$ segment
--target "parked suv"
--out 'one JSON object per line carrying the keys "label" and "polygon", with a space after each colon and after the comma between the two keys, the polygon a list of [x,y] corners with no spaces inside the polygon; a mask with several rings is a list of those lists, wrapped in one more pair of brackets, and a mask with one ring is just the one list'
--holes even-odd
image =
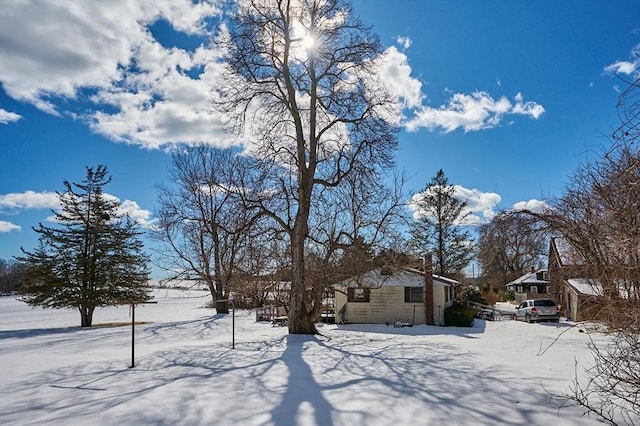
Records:
{"label": "parked suv", "polygon": [[516,308],[515,315],[516,320],[524,320],[530,323],[531,322],[546,321],[558,322],[560,317],[560,308],[553,300],[547,299],[540,299],[536,300],[525,300]]}

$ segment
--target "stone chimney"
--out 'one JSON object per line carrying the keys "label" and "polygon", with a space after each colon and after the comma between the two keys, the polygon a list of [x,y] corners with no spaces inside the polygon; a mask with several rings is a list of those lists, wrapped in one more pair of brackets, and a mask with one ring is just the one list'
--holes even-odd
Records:
{"label": "stone chimney", "polygon": [[433,266],[432,253],[430,252],[425,254],[424,261],[425,292],[425,305],[426,325],[434,325],[434,306],[433,283]]}

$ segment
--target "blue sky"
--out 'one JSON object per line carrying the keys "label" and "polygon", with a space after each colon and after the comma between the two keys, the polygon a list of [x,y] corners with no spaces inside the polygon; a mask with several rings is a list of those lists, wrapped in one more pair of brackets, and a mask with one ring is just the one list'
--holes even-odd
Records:
{"label": "blue sky", "polygon": [[[640,1],[498,1],[358,0],[353,2],[354,12],[379,35],[386,49],[379,74],[403,106],[396,164],[410,176],[409,187],[416,193],[442,168],[452,184],[458,185],[458,195],[468,200],[476,222],[488,221],[498,209],[510,209],[525,201],[535,205],[562,193],[570,173],[609,143],[606,136],[618,122],[616,104],[623,84],[619,77],[632,78],[640,73]],[[222,131],[208,104],[211,85],[219,71],[214,63],[216,52],[208,41],[220,11],[215,0],[141,2],[126,0],[103,2],[75,2],[55,0],[17,1],[4,1],[0,13],[0,258],[8,259],[36,246],[37,236],[30,227],[47,221],[56,205],[55,190],[62,190],[62,180],[81,181],[86,166],[107,164],[114,179],[105,191],[121,200],[128,211],[145,226],[152,224],[156,200],[155,185],[166,180],[170,149],[175,143],[222,142]]]}

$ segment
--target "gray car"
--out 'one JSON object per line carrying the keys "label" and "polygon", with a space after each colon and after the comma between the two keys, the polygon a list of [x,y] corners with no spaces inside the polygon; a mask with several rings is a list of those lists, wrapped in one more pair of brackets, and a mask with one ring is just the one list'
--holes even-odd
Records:
{"label": "gray car", "polygon": [[558,322],[560,318],[560,308],[553,300],[547,299],[539,299],[535,300],[531,299],[532,300],[525,300],[516,308],[515,315],[516,320],[523,320],[529,322],[527,323],[542,321],[547,321]]}

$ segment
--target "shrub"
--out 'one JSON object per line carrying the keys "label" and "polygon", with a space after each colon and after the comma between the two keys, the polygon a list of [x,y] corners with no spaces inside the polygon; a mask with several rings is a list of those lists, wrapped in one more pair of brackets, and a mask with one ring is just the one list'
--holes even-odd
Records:
{"label": "shrub", "polygon": [[515,291],[511,290],[510,290],[503,293],[502,300],[504,302],[514,301],[515,299]]}
{"label": "shrub", "polygon": [[460,291],[458,297],[463,301],[469,301],[484,304],[486,304],[486,300],[484,298],[482,294],[478,289],[471,287],[467,287]]}
{"label": "shrub", "polygon": [[483,297],[486,302],[484,303],[487,305],[492,306],[496,304],[500,299],[497,293],[492,290],[485,290],[487,291],[483,292]]}
{"label": "shrub", "polygon": [[444,314],[445,324],[446,326],[467,327],[471,327],[473,323],[474,319],[475,310],[469,307],[459,304],[445,309]]}

